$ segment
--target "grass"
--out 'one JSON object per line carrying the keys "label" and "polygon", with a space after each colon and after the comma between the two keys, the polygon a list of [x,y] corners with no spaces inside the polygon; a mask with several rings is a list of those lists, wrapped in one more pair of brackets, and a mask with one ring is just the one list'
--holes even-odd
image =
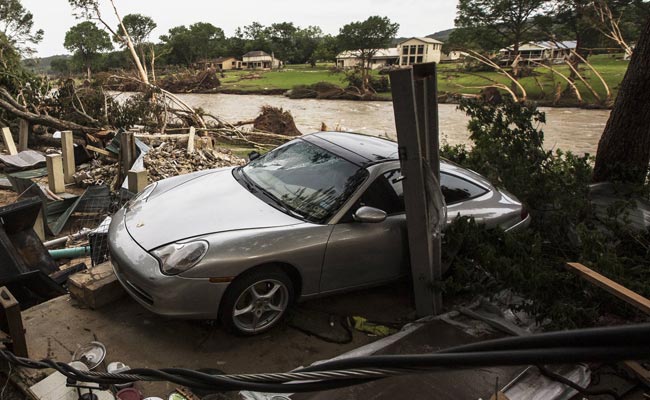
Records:
{"label": "grass", "polygon": [[[343,78],[343,74],[332,74],[329,70],[329,65],[318,65],[312,69],[310,65],[290,65],[281,70],[275,71],[226,71],[226,78],[221,78],[222,88],[246,91],[272,90],[276,89],[289,90],[295,86],[300,85],[309,85],[321,82],[327,82],[337,85],[344,86]],[[254,76],[254,79],[245,79]]]}
{"label": "grass", "polygon": [[[221,79],[223,89],[255,92],[265,90],[289,90],[298,85],[309,85],[320,82],[327,82],[344,87],[343,74],[332,74],[329,69],[333,64],[319,64],[313,68],[309,65],[287,65],[283,70],[275,71],[226,71],[226,77]],[[438,85],[439,91],[451,94],[478,94],[482,86],[490,85],[492,80],[510,85],[507,78],[495,72],[467,73],[460,70],[460,64],[440,64],[438,71],[439,78]],[[561,90],[565,90],[568,85],[561,77],[542,67],[537,67],[532,76],[523,78],[519,81],[527,91],[529,99],[549,102],[553,99],[557,84],[561,84]],[[611,55],[594,55],[588,59],[597,71],[601,74],[609,86],[614,99],[629,62],[623,60],[621,54]],[[600,81],[588,67],[581,65],[580,72],[593,87],[603,101],[606,97],[606,92]],[[581,93],[585,104],[594,104],[599,103],[582,82],[578,81],[576,85]],[[570,72],[568,65],[561,65],[553,67],[567,76]],[[382,93],[379,97],[390,99],[391,93]],[[564,105],[577,105],[577,101],[570,100]],[[255,79],[244,79],[253,75]]]}

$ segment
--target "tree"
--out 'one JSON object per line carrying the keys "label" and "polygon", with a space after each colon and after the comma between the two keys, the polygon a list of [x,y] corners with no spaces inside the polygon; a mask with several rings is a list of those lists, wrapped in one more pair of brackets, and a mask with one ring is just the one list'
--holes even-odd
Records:
{"label": "tree", "polygon": [[611,114],[599,143],[597,154],[593,180],[597,182],[610,181],[621,181],[641,185],[646,181],[650,159],[650,17],[647,17],[627,70],[622,82]]}
{"label": "tree", "polygon": [[512,45],[514,54],[518,52],[520,44],[529,39],[529,33],[533,26],[531,22],[532,17],[539,13],[548,0],[460,0],[457,9],[457,16],[454,22],[459,31],[452,33],[453,40],[457,42],[464,42],[471,45],[479,45],[482,50],[493,50]]}
{"label": "tree", "polygon": [[12,47],[22,55],[34,53],[34,49],[30,46],[37,44],[42,40],[44,32],[40,30],[33,31],[33,15],[24,8],[19,0],[0,0],[0,31]]}
{"label": "tree", "polygon": [[70,75],[72,71],[72,66],[70,60],[65,57],[57,57],[51,61],[50,66],[51,70],[59,75],[64,76]]}
{"label": "tree", "polygon": [[388,17],[372,16],[366,20],[361,22],[353,22],[346,25],[340,29],[338,39],[341,49],[351,51],[361,60],[362,64],[363,84],[362,89],[364,92],[368,90],[368,80],[371,60],[379,49],[385,48],[389,46],[399,30],[399,24],[391,22]]}
{"label": "tree", "polygon": [[92,21],[86,21],[72,27],[67,33],[65,37],[64,46],[83,62],[89,80],[91,77],[91,66],[101,51],[111,50],[113,48],[108,33],[100,29]]}
{"label": "tree", "polygon": [[150,17],[139,14],[129,14],[124,16],[120,24],[114,30],[120,34],[113,37],[113,41],[117,43],[123,48],[128,48],[128,41],[125,39],[127,35],[131,38],[134,46],[138,53],[146,73],[147,65],[147,58],[145,54],[145,47],[151,32],[158,26]]}
{"label": "tree", "polygon": [[170,64],[183,64],[188,65],[200,60],[206,59],[220,55],[225,52],[226,44],[225,36],[223,30],[209,23],[200,22],[188,26],[178,26],[170,29],[167,35],[162,35],[160,38],[168,52],[167,59]]}
{"label": "tree", "polygon": [[326,35],[321,37],[316,48],[312,54],[309,61],[313,67],[317,61],[334,61],[341,50],[337,38],[330,35]]}

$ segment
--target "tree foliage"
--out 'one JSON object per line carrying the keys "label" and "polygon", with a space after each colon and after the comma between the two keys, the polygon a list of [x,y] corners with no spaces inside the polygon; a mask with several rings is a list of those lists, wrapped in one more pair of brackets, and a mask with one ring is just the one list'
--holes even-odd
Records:
{"label": "tree foliage", "polygon": [[457,30],[452,33],[450,40],[464,47],[486,50],[492,50],[514,45],[514,51],[518,50],[519,43],[532,39],[530,33],[533,27],[532,18],[542,11],[544,6],[548,4],[548,0],[460,0],[457,9],[457,16],[455,20]]}
{"label": "tree foliage", "polygon": [[367,19],[368,20],[349,23],[341,28],[338,37],[340,48],[351,52],[361,59],[364,76],[363,90],[368,89],[368,71],[372,57],[376,54],[379,49],[389,47],[392,41],[396,36],[399,29],[399,24],[391,22],[388,17],[372,16]]}
{"label": "tree foliage", "polygon": [[168,54],[166,57],[168,64],[183,64],[188,65],[196,62],[200,60],[218,56],[225,52],[226,44],[225,36],[223,30],[209,23],[199,22],[188,26],[178,26],[170,29],[167,35],[161,35],[160,39],[167,50]]}
{"label": "tree foliage", "polygon": [[102,52],[113,48],[110,38],[107,32],[99,28],[92,21],[85,21],[70,28],[65,37],[64,46],[83,62],[88,74],[88,78],[90,78],[92,64],[96,60],[98,55]]}
{"label": "tree foliage", "polygon": [[[142,45],[143,43],[147,42],[150,35],[157,25],[152,18],[141,14],[128,14],[122,18],[122,23],[126,29],[126,33],[130,36],[136,46]],[[123,47],[125,46],[121,38],[119,37],[115,37],[112,39]],[[114,30],[123,35],[123,30],[121,26],[119,26]]]}
{"label": "tree foliage", "polygon": [[33,14],[23,7],[19,0],[0,0],[0,32],[5,39],[18,53],[23,55],[33,53],[32,45],[38,44],[42,39],[44,33],[42,29],[34,30]]}

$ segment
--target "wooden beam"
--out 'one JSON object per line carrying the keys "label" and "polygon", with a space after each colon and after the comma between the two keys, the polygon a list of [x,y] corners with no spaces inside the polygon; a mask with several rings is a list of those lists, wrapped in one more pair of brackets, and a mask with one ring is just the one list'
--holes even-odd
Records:
{"label": "wooden beam", "polygon": [[191,155],[194,151],[195,145],[195,137],[196,131],[195,127],[190,127],[190,129],[188,138],[187,153]]}
{"label": "wooden beam", "polygon": [[136,154],[136,150],[134,134],[131,132],[123,132],[119,134],[120,148],[119,153],[120,173],[119,178],[117,182],[118,187],[124,179],[126,179],[128,175],[128,171],[131,170],[137,156]]}
{"label": "wooden beam", "polygon": [[146,170],[134,171],[136,170],[130,170],[128,173],[128,185],[129,191],[135,194],[140,193],[148,184],[148,171]]}
{"label": "wooden beam", "polygon": [[86,148],[89,151],[91,151],[108,157],[117,158],[117,156],[115,154],[108,151],[104,149],[99,148],[91,145],[87,145]]}
{"label": "wooden beam", "polygon": [[64,177],[65,183],[73,183],[74,181],[73,175],[74,175],[76,169],[75,167],[74,144],[73,131],[63,131],[61,137],[62,152]]}
{"label": "wooden beam", "polygon": [[142,140],[153,139],[179,139],[188,138],[190,134],[134,134],[134,137]]}
{"label": "wooden beam", "polygon": [[42,206],[41,209],[35,221],[33,229],[38,237],[43,243],[46,239],[45,226],[45,222],[46,220],[44,214],[44,210]]}
{"label": "wooden beam", "polygon": [[621,285],[598,273],[579,263],[566,263],[567,267],[571,270],[578,273],[583,278],[617,297],[647,314],[650,314],[650,300],[628,289]]}
{"label": "wooden beam", "polygon": [[28,144],[31,127],[30,123],[27,120],[21,119],[19,125],[19,140],[18,151],[24,151],[29,149]]}
{"label": "wooden beam", "polygon": [[0,287],[0,303],[2,315],[2,325],[3,327],[11,337],[11,350],[16,356],[23,357],[29,357],[27,347],[21,313],[20,306],[17,301],[6,287]]}
{"label": "wooden beam", "polygon": [[63,193],[65,192],[65,182],[64,177],[62,156],[57,154],[51,154],[46,156],[46,162],[48,174],[48,185],[50,190],[56,194]]}
{"label": "wooden beam", "polygon": [[3,127],[2,130],[2,137],[5,148],[9,154],[10,155],[16,155],[18,152],[13,138],[10,129],[7,127]]}
{"label": "wooden beam", "polygon": [[636,361],[626,361],[622,363],[637,376],[645,386],[650,387],[650,371],[646,369]]}

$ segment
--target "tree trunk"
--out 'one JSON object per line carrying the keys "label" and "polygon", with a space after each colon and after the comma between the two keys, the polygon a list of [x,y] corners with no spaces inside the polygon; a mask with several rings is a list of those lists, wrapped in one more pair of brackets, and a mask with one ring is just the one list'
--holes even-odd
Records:
{"label": "tree trunk", "polygon": [[650,18],[648,18],[642,31],[621,86],[611,114],[599,143],[597,154],[593,180],[597,182],[610,181],[622,181],[637,184],[644,184],[647,175],[650,158]]}

